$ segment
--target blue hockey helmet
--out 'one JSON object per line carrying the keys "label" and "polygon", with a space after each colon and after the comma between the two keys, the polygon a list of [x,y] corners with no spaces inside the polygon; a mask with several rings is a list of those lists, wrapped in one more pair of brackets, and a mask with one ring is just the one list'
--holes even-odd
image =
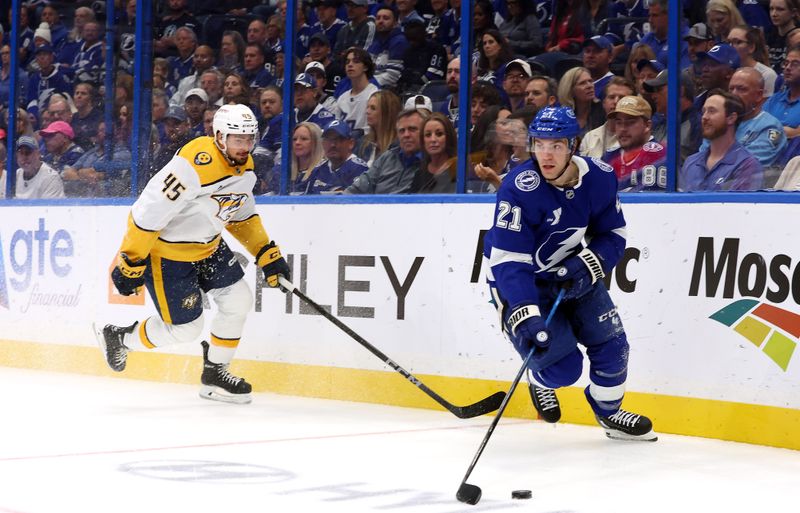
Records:
{"label": "blue hockey helmet", "polygon": [[571,140],[579,135],[580,129],[573,109],[569,107],[560,106],[558,107],[546,107],[540,110],[529,126],[527,135],[531,138],[556,139],[566,139]]}

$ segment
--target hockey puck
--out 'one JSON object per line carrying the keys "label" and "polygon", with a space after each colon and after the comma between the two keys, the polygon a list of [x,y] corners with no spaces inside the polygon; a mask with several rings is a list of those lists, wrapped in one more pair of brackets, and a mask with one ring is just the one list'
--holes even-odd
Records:
{"label": "hockey puck", "polygon": [[532,498],[532,494],[531,490],[514,490],[511,495],[513,500],[514,499],[530,499]]}

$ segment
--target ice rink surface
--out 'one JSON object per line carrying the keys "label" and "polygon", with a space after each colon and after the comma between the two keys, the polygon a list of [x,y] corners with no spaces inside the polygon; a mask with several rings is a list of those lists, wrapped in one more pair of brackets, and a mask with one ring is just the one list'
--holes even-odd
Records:
{"label": "ice rink surface", "polygon": [[[502,419],[469,481],[483,489],[483,499],[474,507],[455,500],[455,492],[493,417],[462,420],[443,412],[254,393],[253,404],[241,406],[201,400],[192,386],[0,368],[0,385],[5,392],[0,417],[0,513],[91,513],[408,512],[433,513],[512,510],[547,513],[736,512],[795,512],[800,508],[797,491],[800,480],[800,452],[664,434],[657,443],[608,441],[599,427],[548,424],[517,419]],[[532,500],[511,500],[512,489],[532,489]]]}

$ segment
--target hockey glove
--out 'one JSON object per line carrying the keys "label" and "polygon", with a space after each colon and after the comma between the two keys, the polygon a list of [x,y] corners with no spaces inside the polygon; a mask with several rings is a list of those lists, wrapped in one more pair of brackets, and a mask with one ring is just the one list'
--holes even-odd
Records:
{"label": "hockey glove", "polygon": [[135,262],[130,261],[125,253],[120,253],[120,257],[117,265],[111,273],[112,280],[115,286],[121,295],[126,296],[138,293],[138,289],[145,283],[144,274],[146,267],[146,262],[142,260]]}
{"label": "hockey glove", "polygon": [[525,358],[534,347],[543,350],[549,347],[550,343],[550,334],[540,313],[538,306],[534,305],[524,305],[515,309],[509,317],[507,324],[513,345],[522,356]]}
{"label": "hockey glove", "polygon": [[271,287],[279,287],[278,276],[283,275],[286,280],[290,280],[290,268],[282,256],[278,247],[273,240],[261,249],[256,257],[256,262],[258,266],[262,268],[266,282]]}
{"label": "hockey glove", "polygon": [[557,269],[555,273],[555,279],[563,284],[566,289],[564,300],[579,298],[589,292],[596,281],[601,280],[605,275],[599,260],[595,253],[587,248],[582,251],[577,255],[570,258],[565,261],[563,266]]}

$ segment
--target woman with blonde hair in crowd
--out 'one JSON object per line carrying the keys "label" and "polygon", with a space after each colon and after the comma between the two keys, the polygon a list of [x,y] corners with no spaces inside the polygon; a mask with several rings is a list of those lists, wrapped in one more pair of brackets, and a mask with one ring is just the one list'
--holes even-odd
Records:
{"label": "woman with blonde hair in crowd", "polygon": [[706,6],[706,14],[707,24],[716,42],[720,42],[726,37],[733,26],[746,24],[739,10],[732,0],[709,0]]}
{"label": "woman with blonde hair in crowd", "polygon": [[441,113],[435,111],[428,119],[424,121],[420,133],[420,139],[422,150],[422,163],[412,182],[411,192],[418,193],[455,193],[456,164],[457,160],[456,132],[448,117]]}
{"label": "woman with blonde hair in crowd", "polygon": [[373,93],[368,100],[366,110],[366,121],[370,131],[358,141],[354,153],[365,162],[370,167],[375,159],[397,142],[396,123],[397,116],[401,110],[401,103],[399,97],[390,90],[380,90]]}
{"label": "woman with blonde hair in crowd", "polygon": [[765,98],[770,96],[774,93],[775,83],[777,79],[777,74],[769,65],[769,53],[765,41],[763,33],[759,27],[752,27],[746,24],[734,26],[728,33],[726,42],[736,49],[739,55],[741,67],[752,67],[762,75],[765,84],[763,93]]}
{"label": "woman with blonde hair in crowd", "polygon": [[580,136],[591,130],[600,126],[605,122],[605,113],[600,102],[596,98],[594,90],[594,82],[589,71],[583,67],[576,67],[566,71],[559,83],[558,90],[558,98],[561,105],[571,107],[575,112],[579,126],[581,129]]}
{"label": "woman with blonde hair in crowd", "polygon": [[[290,195],[306,194],[310,184],[309,179],[314,168],[318,166],[324,157],[322,145],[322,131],[317,124],[310,122],[301,122],[295,127],[292,140],[291,164],[290,169],[290,181],[287,189]],[[277,181],[280,177],[280,163],[276,163],[274,180],[275,186],[271,190],[278,192]]]}

